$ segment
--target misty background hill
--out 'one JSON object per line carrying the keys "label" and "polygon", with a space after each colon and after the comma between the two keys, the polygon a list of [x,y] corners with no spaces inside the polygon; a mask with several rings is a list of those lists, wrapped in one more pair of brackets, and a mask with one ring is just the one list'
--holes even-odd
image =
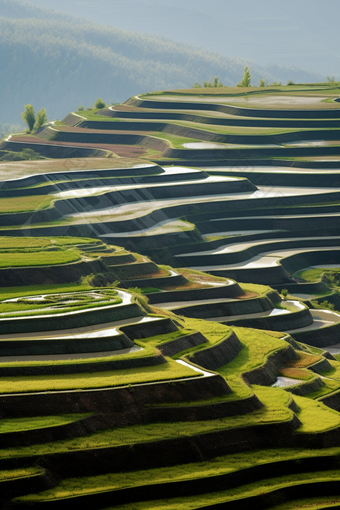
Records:
{"label": "misty background hill", "polygon": [[[249,33],[232,35],[236,31],[230,14],[227,20],[212,8],[210,18],[203,2],[186,0],[185,9],[178,0],[161,1],[127,0],[123,2],[100,0],[96,2],[82,0],[68,1],[40,0],[43,5],[58,6],[65,13],[18,0],[0,0],[0,82],[1,86],[0,105],[0,125],[21,123],[21,113],[25,104],[33,104],[36,110],[46,107],[49,119],[61,118],[79,106],[92,106],[98,96],[108,103],[123,101],[134,94],[157,90],[190,87],[195,81],[212,80],[215,75],[226,85],[234,85],[242,78],[244,66],[248,63],[252,76],[252,84],[258,84],[261,76],[269,82],[292,80],[296,82],[325,81],[325,73],[309,70],[305,70],[295,66],[282,66],[271,63],[266,65],[228,56],[235,52],[244,36],[249,41]],[[155,35],[128,31],[110,25],[120,25],[125,18],[126,25],[135,30],[146,32],[159,22],[161,31],[165,36],[180,40],[184,30],[184,10],[187,17],[187,30],[193,35],[188,39],[202,47],[179,42]],[[212,42],[211,47],[202,45],[212,36],[214,30],[234,40],[230,46]],[[249,42],[248,58],[252,49]],[[216,5],[223,3],[215,0]]]}
{"label": "misty background hill", "polygon": [[53,8],[75,16],[81,16],[95,22],[106,23],[121,29],[153,34],[200,46],[210,51],[219,51],[229,57],[243,58],[253,60],[261,64],[293,65],[323,73],[339,76],[340,56],[338,50],[340,39],[338,24],[340,12],[340,2],[336,0],[297,0],[238,0],[159,0],[29,0],[34,4]]}

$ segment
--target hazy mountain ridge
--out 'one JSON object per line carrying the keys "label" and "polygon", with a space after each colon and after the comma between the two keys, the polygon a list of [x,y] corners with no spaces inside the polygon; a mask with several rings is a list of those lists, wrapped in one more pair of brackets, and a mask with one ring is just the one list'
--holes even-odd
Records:
{"label": "hazy mountain ridge", "polygon": [[282,2],[267,0],[243,0],[239,3],[235,0],[184,0],[95,0],[28,0],[34,4],[47,6],[75,16],[81,16],[95,22],[104,22],[121,29],[153,34],[200,46],[209,51],[220,51],[229,57],[251,59],[262,65],[270,63],[281,65],[293,65],[340,77],[338,70],[340,59],[337,49],[340,42],[338,23],[340,12],[340,3],[335,0],[286,0]]}
{"label": "hazy mountain ridge", "polygon": [[[31,103],[38,109],[46,107],[49,118],[62,117],[79,105],[90,106],[99,95],[107,102],[120,102],[135,94],[154,90],[190,87],[196,81],[210,80],[216,75],[227,85],[234,85],[241,79],[246,61],[228,58],[223,55],[159,37],[120,30],[109,26],[92,23],[47,9],[41,9],[24,2],[13,0],[0,0],[1,13],[7,12],[8,17],[0,17],[0,81],[2,85],[0,123],[18,123],[24,104]],[[260,66],[251,62],[252,82],[257,84],[261,76],[269,81],[277,80],[314,81],[322,79],[322,75],[295,68],[285,68],[277,66]]]}

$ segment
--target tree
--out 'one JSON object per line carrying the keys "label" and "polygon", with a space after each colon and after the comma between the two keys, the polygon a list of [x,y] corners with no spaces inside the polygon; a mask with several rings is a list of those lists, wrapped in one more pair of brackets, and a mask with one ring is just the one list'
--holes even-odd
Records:
{"label": "tree", "polygon": [[244,75],[242,81],[237,84],[238,87],[247,87],[251,86],[251,75],[247,65],[244,69]]}
{"label": "tree", "polygon": [[265,87],[265,82],[263,78],[260,78],[260,81],[259,86],[261,87]]}
{"label": "tree", "polygon": [[101,109],[105,107],[106,105],[104,101],[100,98],[98,98],[94,105],[96,109]]}
{"label": "tree", "polygon": [[28,126],[28,130],[30,133],[33,129],[35,124],[35,114],[33,106],[31,104],[27,104],[24,108],[25,108],[24,112],[21,114],[24,121],[27,125]]}
{"label": "tree", "polygon": [[[223,83],[221,82],[217,76],[215,76],[213,82],[207,81],[203,81],[203,87],[205,88],[209,88],[213,87],[215,88],[220,87],[224,87]],[[202,86],[197,82],[195,82],[193,86],[193,88],[202,88]]]}
{"label": "tree", "polygon": [[213,83],[213,87],[222,87],[224,86],[222,82],[221,82],[217,76],[215,76],[214,79]]}
{"label": "tree", "polygon": [[45,108],[42,108],[37,114],[34,126],[34,130],[36,130],[43,126],[47,121],[48,120],[47,117]]}

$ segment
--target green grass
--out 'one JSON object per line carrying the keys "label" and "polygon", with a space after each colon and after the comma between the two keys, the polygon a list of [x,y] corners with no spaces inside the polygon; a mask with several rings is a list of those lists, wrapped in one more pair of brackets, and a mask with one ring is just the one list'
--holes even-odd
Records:
{"label": "green grass", "polygon": [[41,251],[37,253],[1,253],[0,264],[0,268],[20,267],[33,266],[33,267],[38,266],[53,265],[66,264],[78,261],[82,257],[79,251],[75,249],[69,249],[64,251]]}
{"label": "green grass", "polygon": [[52,245],[51,238],[44,238],[22,237],[1,237],[1,250],[10,249],[29,249],[27,250],[38,248],[45,248]]}
{"label": "green grass", "polygon": [[92,287],[90,285],[77,283],[72,284],[68,283],[64,284],[46,284],[27,286],[8,287],[4,287],[0,288],[0,299],[4,300],[36,295],[45,294],[53,294],[62,292],[65,293],[76,292],[80,292],[90,290],[96,290]]}
{"label": "green grass", "polygon": [[188,281],[194,282],[198,281],[198,282],[203,284],[206,283],[206,284],[213,283],[226,283],[227,279],[223,277],[220,277],[208,274],[201,271],[185,268],[176,268],[176,271],[181,273]]}
{"label": "green grass", "polygon": [[33,476],[37,475],[41,475],[44,473],[44,469],[39,467],[25,467],[27,468],[22,468],[10,470],[4,470],[0,471],[0,480],[1,482],[6,481],[24,478]]}
{"label": "green grass", "polygon": [[[331,480],[336,481],[340,481],[340,476],[338,471],[328,471],[324,472],[303,473],[267,479],[227,490],[206,494],[200,494],[195,496],[187,497],[173,498],[165,500],[156,500],[116,506],[107,508],[104,510],[112,510],[116,509],[123,510],[195,510],[210,505],[237,500],[241,500],[248,497],[266,494],[285,487],[294,486],[298,486],[304,483],[308,483],[312,484]],[[19,502],[25,498],[18,498]],[[295,509],[300,507],[294,506]]]}
{"label": "green grass", "polygon": [[340,381],[332,380],[327,380],[323,379],[324,385],[316,391],[308,394],[306,397],[314,400],[333,393],[339,390],[340,388]]}
{"label": "green grass", "polygon": [[[328,269],[330,268],[307,268],[309,269],[304,269],[295,273],[293,277],[298,278],[307,281],[311,281],[311,282],[319,280],[323,273],[330,270]],[[340,267],[338,271],[336,268],[332,268],[332,272],[340,273]]]}
{"label": "green grass", "polygon": [[340,413],[328,407],[322,403],[306,398],[300,396],[294,395],[294,400],[301,410],[297,415],[302,424],[297,431],[299,433],[318,433],[323,432],[340,427]]}
{"label": "green grass", "polygon": [[282,349],[284,349],[289,345],[285,341],[274,337],[262,331],[248,328],[242,328],[234,327],[233,329],[243,346],[242,351],[229,363],[218,369],[218,372],[225,377],[227,381],[236,377],[238,379],[241,373],[243,373],[263,365],[270,354]]}
{"label": "green grass", "polygon": [[[281,450],[260,450],[239,454],[232,454],[201,462],[178,465],[174,467],[164,467],[153,469],[120,473],[113,473],[96,476],[89,476],[81,478],[73,478],[62,480],[57,487],[44,491],[37,495],[27,496],[25,500],[33,499],[38,501],[56,499],[90,493],[97,493],[109,490],[115,490],[146,485],[152,480],[153,483],[165,483],[178,482],[195,479],[204,479],[215,476],[219,476],[239,471],[253,466],[266,464],[272,462],[281,462],[287,460],[298,460],[302,458],[312,458],[329,455],[329,450],[319,450],[283,449]],[[340,453],[339,449],[332,449],[332,454],[336,455]]]}
{"label": "green grass", "polygon": [[183,144],[186,143],[200,142],[203,140],[180,136],[174,135],[166,133],[160,132],[156,132],[156,134],[151,138],[158,138],[167,141],[174,148],[183,149]]}
{"label": "green grass", "polygon": [[203,98],[206,96],[224,96],[228,97],[237,96],[251,96],[255,94],[266,95],[264,94],[273,95],[279,93],[280,96],[284,91],[286,94],[299,92],[303,94],[314,93],[322,91],[324,93],[337,94],[339,91],[336,83],[329,84],[327,81],[326,83],[310,84],[277,85],[273,85],[266,87],[261,87],[257,86],[249,87],[226,86],[222,87],[212,87],[192,88],[171,90],[148,92],[150,93],[139,94],[139,98],[145,98],[150,99],[150,96],[154,95],[159,96],[169,95],[176,96],[199,96]]}
{"label": "green grass", "polygon": [[316,399],[324,396],[336,392],[340,389],[340,362],[338,361],[328,360],[332,366],[331,370],[327,372],[323,372],[323,376],[326,377],[323,381],[324,385],[316,391],[308,395],[308,398]]}
{"label": "green grass", "polygon": [[249,397],[252,392],[241,376],[241,374],[258,367],[264,364],[268,356],[272,353],[287,346],[286,342],[275,336],[275,337],[258,330],[234,327],[233,329],[243,346],[241,351],[232,361],[216,370],[225,378],[233,393],[229,395],[230,400]]}
{"label": "green grass", "polygon": [[35,211],[48,208],[52,203],[55,197],[46,195],[34,195],[32,196],[28,196],[8,198],[0,198],[0,214],[9,213],[18,213],[31,211]]}
{"label": "green grass", "polygon": [[[110,356],[96,357],[92,358],[90,357],[75,359],[50,360],[38,361],[21,361],[1,362],[1,368],[6,367],[14,367],[55,366],[74,365],[78,366],[84,364],[93,364],[95,369],[95,364],[100,365],[100,363],[114,361],[122,359],[122,354],[113,354]],[[131,352],[124,354],[124,359],[134,359],[152,356],[158,354],[158,351],[151,345],[144,346],[139,340],[134,341],[136,346],[143,347],[142,350]],[[50,342],[54,340],[46,340]]]}
{"label": "green grass", "polygon": [[147,294],[148,293],[152,293],[161,292],[161,290],[157,288],[153,287],[141,287],[142,294],[143,293]]}
{"label": "green grass", "polygon": [[112,299],[102,300],[88,301],[85,303],[80,303],[82,302],[68,304],[67,302],[58,304],[54,306],[50,303],[38,305],[30,304],[25,304],[24,300],[20,300],[17,304],[7,303],[0,304],[0,310],[1,318],[18,317],[38,315],[52,315],[84,310],[119,305],[123,300],[119,297],[113,297]]}
{"label": "green grass", "polygon": [[[186,330],[199,331],[208,339],[210,346],[213,345],[222,340],[231,332],[231,328],[222,324],[216,322],[207,321],[200,319],[194,319],[190,318],[180,317],[180,321],[183,325]],[[174,318],[178,321],[178,317],[174,314]]]}
{"label": "green grass", "polygon": [[[78,118],[77,115],[82,117],[88,120],[94,121],[107,122],[118,122],[121,120],[106,116],[97,114],[95,112],[99,110],[92,109],[94,110],[75,111],[75,120],[76,118],[80,122],[85,119]],[[58,122],[57,125],[63,125],[62,122]]]}
{"label": "green grass", "polygon": [[138,344],[144,347],[150,345],[155,347],[156,346],[163,343],[178,339],[179,338],[190,334],[194,332],[193,331],[189,329],[179,329],[179,330],[169,333],[158,335],[151,337],[149,337],[138,340]]}
{"label": "green grass", "polygon": [[0,382],[1,394],[19,393],[23,393],[45,391],[59,391],[75,389],[79,390],[84,389],[90,389],[115,387],[148,382],[153,382],[170,380],[191,377],[199,377],[200,374],[185,366],[179,364],[169,359],[167,363],[153,367],[145,367],[133,369],[120,370],[105,372],[96,372],[76,374],[41,376],[0,377]]}
{"label": "green grass", "polygon": [[87,414],[71,414],[67,415],[34,417],[30,418],[26,417],[25,418],[5,419],[0,419],[0,434],[17,432],[21,432],[23,431],[41,429],[49,427],[55,427],[66,424],[71,423],[86,417],[92,413]]}
{"label": "green grass", "polygon": [[[208,132],[225,135],[247,135],[274,135],[292,132],[298,132],[303,131],[303,129],[289,128],[277,128],[259,127],[255,127],[227,125],[223,126],[216,124],[216,125],[197,122],[191,121],[168,121],[167,119],[166,123],[170,125],[177,125],[185,127],[190,128],[198,129],[203,131]],[[237,117],[233,116],[230,118],[231,122]],[[227,115],[223,120],[228,120]],[[201,113],[198,114],[201,116]]]}
{"label": "green grass", "polygon": [[106,246],[101,242],[91,238],[63,237],[27,237],[3,236],[1,239],[1,251],[8,250],[25,250],[29,251],[39,249],[50,247],[51,248],[66,246],[94,244],[98,244],[98,248]]}
{"label": "green grass", "polygon": [[291,395],[278,388],[265,388],[255,386],[255,391],[265,406],[264,408],[246,415],[234,416],[211,420],[191,422],[176,422],[166,427],[161,423],[151,423],[144,425],[135,425],[127,427],[118,427],[104,431],[99,431],[84,437],[80,437],[24,447],[10,447],[0,450],[0,458],[6,458],[28,456],[37,457],[41,455],[61,452],[71,450],[79,450],[137,444],[149,441],[157,441],[169,438],[187,437],[210,432],[231,429],[256,425],[260,426],[265,424],[292,420],[293,412],[287,407],[291,401]]}
{"label": "green grass", "polygon": [[267,293],[272,290],[269,286],[256,284],[243,283],[239,283],[240,288],[246,292],[251,292],[255,293],[259,295],[263,295]]}

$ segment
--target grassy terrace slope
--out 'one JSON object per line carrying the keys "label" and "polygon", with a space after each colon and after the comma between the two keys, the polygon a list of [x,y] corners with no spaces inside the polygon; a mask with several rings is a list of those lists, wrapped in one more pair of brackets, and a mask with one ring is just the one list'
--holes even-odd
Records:
{"label": "grassy terrace slope", "polygon": [[340,454],[340,169],[340,115],[337,83],[255,89],[229,88],[168,91],[135,97],[110,108],[71,113],[62,122],[46,125],[33,135],[14,135],[0,145],[1,154],[20,153],[23,148],[33,148],[44,160],[1,162],[0,217],[0,506],[7,508],[72,508],[79,506],[102,509],[263,508],[331,508],[340,506],[338,459]]}

